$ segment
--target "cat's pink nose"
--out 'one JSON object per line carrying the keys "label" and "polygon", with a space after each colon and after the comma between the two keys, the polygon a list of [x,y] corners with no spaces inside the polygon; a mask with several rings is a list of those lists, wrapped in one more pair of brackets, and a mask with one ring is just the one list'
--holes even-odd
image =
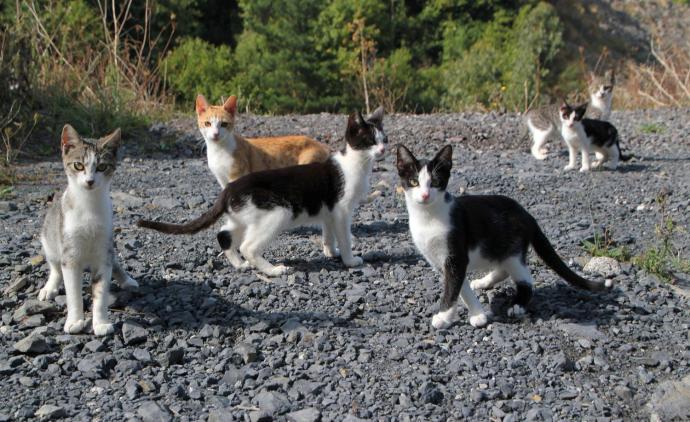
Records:
{"label": "cat's pink nose", "polygon": [[428,192],[423,192],[421,195],[422,200],[424,201],[428,200],[430,195],[429,194]]}

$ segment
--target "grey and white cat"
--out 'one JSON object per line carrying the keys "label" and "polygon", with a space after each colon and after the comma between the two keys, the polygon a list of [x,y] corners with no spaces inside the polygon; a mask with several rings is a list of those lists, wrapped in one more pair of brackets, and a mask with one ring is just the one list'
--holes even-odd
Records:
{"label": "grey and white cat", "polygon": [[112,205],[110,195],[111,180],[116,168],[116,156],[120,138],[120,129],[100,139],[81,138],[72,126],[65,124],[61,135],[62,159],[68,182],[67,188],[48,210],[41,233],[41,241],[50,271],[48,280],[37,296],[39,300],[48,300],[57,296],[62,280],[65,285],[67,308],[67,317],[63,331],[73,334],[81,332],[87,326],[83,309],[82,280],[84,271],[89,268],[93,281],[93,314],[92,321],[94,334],[100,336],[112,333],[114,329],[108,318],[107,308],[110,300],[109,288],[112,276],[123,287],[138,287],[138,283],[127,274],[118,263],[114,250],[112,230]]}
{"label": "grey and white cat", "polygon": [[[531,135],[533,143],[531,149],[532,155],[539,160],[543,160],[548,156],[548,152],[545,146],[550,137],[557,134],[563,139],[561,132],[562,127],[561,110],[562,104],[555,103],[547,106],[529,111],[525,117],[525,123]],[[587,117],[606,121],[610,118],[613,90],[615,83],[615,77],[613,71],[607,71],[604,77],[592,76],[589,86],[590,99]]]}
{"label": "grey and white cat", "polygon": [[360,113],[354,113],[348,118],[344,151],[333,154],[327,161],[254,172],[241,177],[227,184],[212,208],[201,216],[184,224],[175,224],[145,220],[138,221],[138,226],[172,234],[193,234],[209,227],[226,213],[228,220],[216,237],[230,262],[236,268],[243,268],[252,265],[265,274],[276,276],[287,272],[288,268],[282,265],[274,266],[263,257],[263,251],[283,230],[299,226],[318,224],[323,227],[323,250],[325,255],[331,257],[339,255],[346,266],[351,267],[362,265],[363,260],[352,253],[350,228],[354,211],[368,188],[374,162],[384,154],[386,139],[378,135],[377,124],[366,120]]}
{"label": "grey and white cat", "polygon": [[[397,169],[405,195],[410,231],[415,245],[432,267],[443,276],[444,286],[439,312],[432,317],[432,326],[439,329],[448,327],[454,320],[458,294],[468,307],[470,324],[476,328],[487,325],[491,314],[484,310],[473,290],[488,288],[510,276],[516,284],[517,294],[508,314],[517,316],[523,313],[532,296],[533,280],[525,261],[530,244],[541,259],[561,277],[576,287],[595,291],[607,289],[611,284],[594,282],[583,278],[573,272],[559,257],[533,217],[513,199],[497,195],[466,195],[455,197],[446,191],[450,177],[452,164],[452,149],[450,145],[443,147],[432,160],[417,160],[408,149],[401,145],[397,149]],[[491,271],[486,277],[467,283],[465,278],[468,271]]]}

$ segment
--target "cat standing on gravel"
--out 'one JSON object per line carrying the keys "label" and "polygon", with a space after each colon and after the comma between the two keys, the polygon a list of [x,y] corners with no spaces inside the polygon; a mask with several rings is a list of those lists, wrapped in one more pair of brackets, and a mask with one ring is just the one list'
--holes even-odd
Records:
{"label": "cat standing on gravel", "polygon": [[[514,305],[509,310],[510,315],[520,316],[532,297],[533,281],[530,271],[526,264],[527,251],[530,244],[546,264],[568,282],[580,288],[596,291],[603,290],[609,286],[582,278],[573,272],[559,257],[533,217],[515,201],[505,196],[473,195],[454,197],[446,191],[452,166],[452,149],[450,145],[441,149],[431,161],[417,160],[406,147],[399,145],[397,152],[397,169],[405,195],[411,234],[415,245],[432,267],[443,275],[444,291],[440,305],[440,310],[432,319],[432,325],[438,329],[447,327],[453,322],[458,294],[468,307],[470,324],[475,327],[484,327],[488,322],[491,314],[484,310],[473,290],[488,288],[510,276],[516,284],[517,292]],[[475,270],[492,270],[487,276],[469,283],[465,283],[466,272]]]}
{"label": "cat standing on gravel", "polygon": [[67,317],[63,330],[71,334],[81,332],[86,326],[82,296],[82,280],[84,269],[90,269],[93,282],[93,316],[92,321],[94,334],[100,336],[113,333],[113,326],[109,321],[107,312],[111,275],[124,287],[138,287],[137,282],[127,275],[118,263],[114,250],[112,231],[112,205],[110,195],[111,180],[116,168],[116,154],[120,139],[120,129],[100,139],[81,138],[72,126],[64,125],[61,138],[63,164],[68,180],[68,186],[58,200],[53,203],[46,216],[41,233],[41,241],[50,272],[46,285],[39,291],[38,300],[50,300],[58,294],[61,282],[64,278],[67,307]]}
{"label": "cat standing on gravel", "polygon": [[[283,274],[289,269],[283,265],[275,266],[262,257],[265,247],[283,231],[293,227],[319,223],[323,229],[323,250],[325,255],[330,257],[340,255],[344,264],[349,267],[362,265],[362,259],[352,255],[350,227],[354,210],[363,196],[367,192],[374,161],[383,156],[385,149],[385,139],[377,135],[376,124],[365,119],[359,112],[349,116],[345,137],[346,144],[344,151],[334,154],[324,162],[301,165],[252,173],[242,177],[226,186],[211,209],[198,218],[182,225],[142,220],[138,222],[138,226],[172,234],[182,234],[195,233],[210,226],[224,214],[228,214],[228,221],[218,235],[218,240],[230,262],[236,269],[252,265],[262,272],[272,276]],[[238,247],[241,255],[248,261],[244,262],[237,251]]]}
{"label": "cat standing on gravel", "polygon": [[[533,141],[531,152],[534,157],[540,160],[544,160],[547,156],[547,152],[545,145],[549,138],[554,134],[561,131],[562,127],[562,121],[560,117],[562,105],[557,104],[553,104],[548,106],[532,110],[527,113],[525,117],[525,123],[531,135]],[[613,91],[615,81],[615,77],[613,71],[607,71],[604,77],[593,76],[589,84],[590,98],[590,108],[588,117],[603,120],[608,120],[610,116]]]}

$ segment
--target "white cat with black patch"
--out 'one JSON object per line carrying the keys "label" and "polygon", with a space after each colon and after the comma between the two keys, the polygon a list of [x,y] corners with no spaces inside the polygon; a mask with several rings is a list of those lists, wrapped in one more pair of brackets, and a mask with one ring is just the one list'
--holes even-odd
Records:
{"label": "white cat with black patch", "polygon": [[[577,287],[594,291],[606,290],[611,284],[598,283],[583,278],[574,273],[559,257],[533,217],[513,199],[504,196],[482,195],[468,195],[455,197],[446,191],[452,166],[452,149],[449,145],[441,149],[431,161],[417,160],[407,148],[401,145],[397,149],[397,168],[405,194],[411,234],[417,248],[433,268],[442,274],[444,282],[444,291],[440,304],[440,311],[432,317],[432,326],[439,329],[448,327],[454,319],[458,294],[469,309],[469,323],[475,327],[484,327],[492,315],[485,311],[473,290],[488,288],[510,276],[516,284],[517,291],[514,304],[509,310],[509,315],[520,316],[532,297],[533,281],[530,271],[526,264],[526,255],[530,244],[546,264],[567,281]],[[467,283],[465,279],[467,271],[485,271],[491,272],[483,278]]]}
{"label": "white cat with black patch", "polygon": [[[344,151],[333,154],[327,161],[250,173],[228,184],[222,192],[211,209],[197,219],[181,225],[144,220],[138,222],[138,226],[172,234],[192,234],[209,227],[225,213],[229,219],[218,236],[218,240],[230,262],[236,269],[252,265],[262,272],[272,276],[284,274],[289,269],[282,265],[274,266],[262,256],[265,247],[283,231],[298,226],[320,224],[323,229],[323,251],[326,256],[340,256],[344,264],[349,267],[362,265],[362,259],[352,254],[350,227],[354,210],[368,189],[374,161],[384,155],[386,138],[378,135],[377,125],[364,119],[359,112],[349,116],[345,137],[346,144]],[[243,263],[242,256],[248,261]]]}

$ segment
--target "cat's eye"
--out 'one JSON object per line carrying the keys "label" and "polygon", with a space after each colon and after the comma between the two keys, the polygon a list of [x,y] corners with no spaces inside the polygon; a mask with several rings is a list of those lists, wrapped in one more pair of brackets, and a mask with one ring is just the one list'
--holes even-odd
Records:
{"label": "cat's eye", "polygon": [[228,126],[228,122],[221,122],[220,126],[224,128],[227,128]]}
{"label": "cat's eye", "polygon": [[418,180],[414,178],[410,178],[409,180],[408,178],[408,182],[410,186],[415,187],[419,185],[419,184]]}
{"label": "cat's eye", "polygon": [[96,170],[99,172],[103,172],[107,170],[109,166],[110,165],[106,164],[102,163],[97,165]]}
{"label": "cat's eye", "polygon": [[82,163],[78,162],[74,162],[73,164],[73,168],[77,171],[83,171],[84,169],[84,165]]}
{"label": "cat's eye", "polygon": [[440,186],[440,182],[438,180],[432,179],[431,184],[430,182],[431,187],[438,187]]}
{"label": "cat's eye", "polygon": [[211,123],[210,121],[206,121],[205,123],[204,121],[204,126],[207,127],[211,127]]}

